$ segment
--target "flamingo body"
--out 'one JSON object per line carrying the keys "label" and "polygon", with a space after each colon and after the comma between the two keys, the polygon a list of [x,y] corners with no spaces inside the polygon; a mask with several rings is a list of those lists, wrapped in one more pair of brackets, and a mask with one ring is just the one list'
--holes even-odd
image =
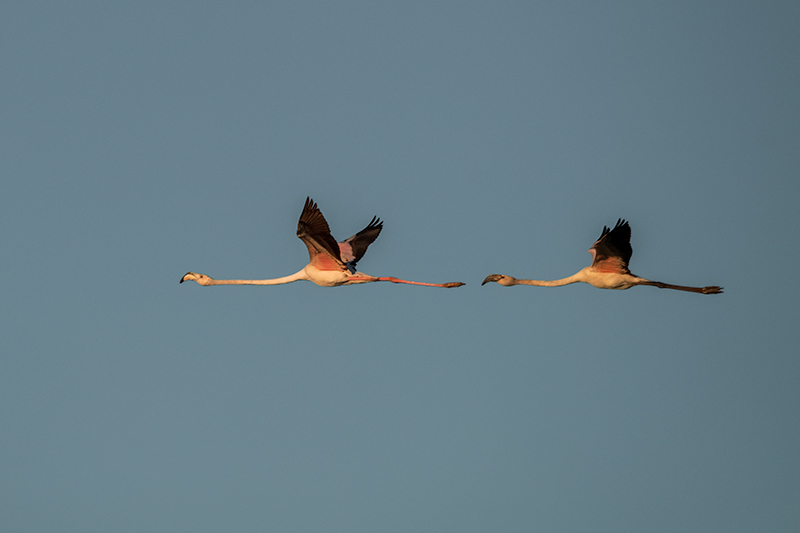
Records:
{"label": "flamingo body", "polygon": [[625,290],[638,285],[645,285],[705,294],[718,294],[724,292],[721,286],[692,287],[675,285],[649,280],[632,274],[627,266],[632,255],[632,248],[630,244],[631,229],[627,221],[619,219],[613,229],[604,226],[600,237],[589,250],[593,260],[591,265],[566,278],[551,281],[523,279],[517,279],[507,275],[493,274],[486,277],[482,285],[494,281],[503,286],[528,285],[550,287],[561,286],[581,282],[603,289]]}
{"label": "flamingo body", "polygon": [[382,229],[383,223],[376,217],[361,231],[342,242],[338,242],[332,237],[328,224],[315,202],[307,198],[297,226],[297,235],[304,243],[308,249],[310,261],[303,269],[292,275],[279,278],[258,280],[217,280],[203,274],[189,272],[182,277],[180,282],[194,281],[203,286],[222,285],[273,285],[284,284],[302,280],[310,281],[320,286],[329,287],[383,281],[416,285],[451,288],[463,285],[459,282],[436,284],[411,281],[390,277],[376,277],[356,271],[356,263],[362,258],[370,244],[375,241]]}

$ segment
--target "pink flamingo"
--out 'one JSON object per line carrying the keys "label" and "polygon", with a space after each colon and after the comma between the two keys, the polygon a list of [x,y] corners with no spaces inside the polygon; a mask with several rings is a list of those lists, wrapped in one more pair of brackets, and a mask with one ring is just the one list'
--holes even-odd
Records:
{"label": "pink flamingo", "polygon": [[438,284],[409,281],[391,277],[375,277],[356,271],[356,263],[362,258],[370,244],[375,241],[382,229],[383,223],[376,217],[361,231],[342,242],[338,242],[332,237],[328,224],[316,204],[311,199],[307,198],[298,223],[297,235],[307,246],[311,261],[300,271],[292,275],[274,279],[252,280],[217,280],[203,274],[189,272],[181,278],[180,283],[187,281],[195,281],[202,286],[221,285],[275,285],[289,283],[300,280],[306,280],[325,287],[384,281],[425,286],[450,288],[465,285],[459,282]]}
{"label": "pink flamingo", "polygon": [[630,244],[631,229],[627,221],[619,219],[613,229],[604,226],[600,237],[589,250],[593,258],[592,264],[573,275],[559,280],[547,281],[516,279],[510,276],[495,274],[487,276],[481,285],[491,282],[496,282],[503,286],[528,285],[551,287],[561,286],[578,282],[583,282],[602,289],[627,289],[637,285],[645,285],[704,294],[718,294],[723,292],[722,287],[717,286],[693,287],[674,285],[649,280],[633,275],[627,267],[632,254],[632,248]]}

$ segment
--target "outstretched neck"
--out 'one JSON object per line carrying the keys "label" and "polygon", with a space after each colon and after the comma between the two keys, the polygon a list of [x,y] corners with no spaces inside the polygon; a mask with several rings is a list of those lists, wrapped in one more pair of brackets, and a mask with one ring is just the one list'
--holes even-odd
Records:
{"label": "outstretched neck", "polygon": [[276,285],[285,284],[300,280],[307,280],[308,278],[303,270],[291,275],[283,277],[271,279],[253,280],[242,280],[238,279],[224,280],[210,280],[209,285]]}
{"label": "outstretched neck", "polygon": [[580,273],[564,278],[556,280],[540,280],[520,279],[516,279],[514,285],[528,285],[546,287],[558,287],[578,282],[585,281],[581,278]]}

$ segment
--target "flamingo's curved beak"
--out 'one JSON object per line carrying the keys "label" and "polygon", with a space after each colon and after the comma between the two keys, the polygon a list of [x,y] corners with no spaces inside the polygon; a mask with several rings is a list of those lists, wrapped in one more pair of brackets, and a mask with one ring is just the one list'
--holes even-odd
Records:
{"label": "flamingo's curved beak", "polygon": [[482,286],[489,282],[496,282],[501,279],[503,275],[496,274],[492,274],[492,275],[487,276],[481,284]]}

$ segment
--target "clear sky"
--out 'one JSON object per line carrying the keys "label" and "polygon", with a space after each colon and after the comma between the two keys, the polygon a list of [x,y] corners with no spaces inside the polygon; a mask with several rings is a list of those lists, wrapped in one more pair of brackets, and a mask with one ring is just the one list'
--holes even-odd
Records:
{"label": "clear sky", "polygon": [[[800,151],[800,8],[796,2],[691,1],[439,2],[5,2],[0,9],[0,230],[3,284],[0,303],[0,523],[13,532],[555,532],[795,532],[800,530],[800,341],[797,300]],[[459,289],[434,289],[381,283],[330,289],[303,282],[273,287],[207,287],[177,281],[189,269],[219,278],[273,278],[297,272],[309,259],[294,230],[306,195],[317,201],[339,240],[356,233],[377,214],[386,226],[359,266],[365,273],[431,282],[466,281]],[[708,296],[644,287],[609,292],[581,284],[558,288],[480,286],[491,272],[541,280],[565,277],[589,264],[591,243],[621,216],[632,223],[633,273],[672,284],[725,286],[724,295]]]}

